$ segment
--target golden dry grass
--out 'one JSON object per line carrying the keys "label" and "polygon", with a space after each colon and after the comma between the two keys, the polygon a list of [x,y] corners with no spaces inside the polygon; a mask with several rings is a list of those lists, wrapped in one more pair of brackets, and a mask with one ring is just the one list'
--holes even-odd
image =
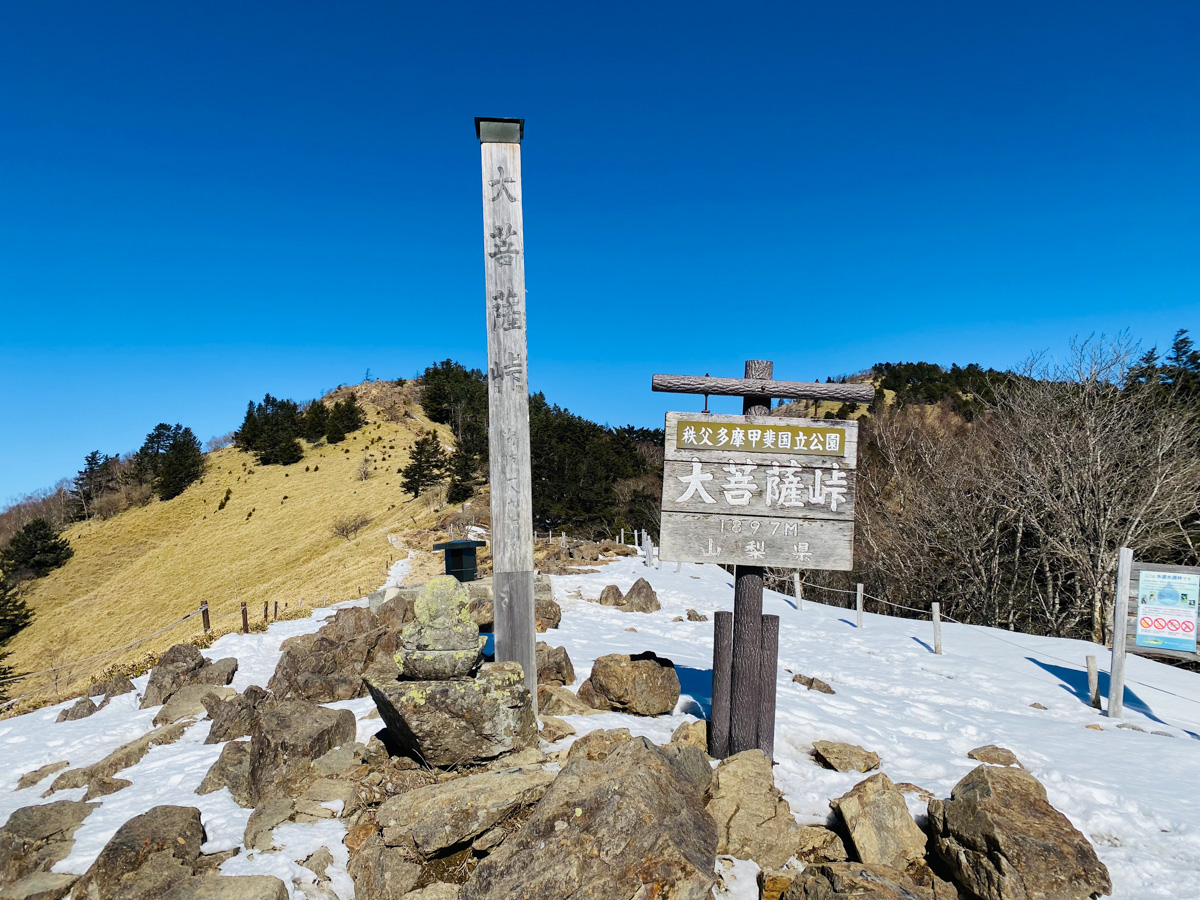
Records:
{"label": "golden dry grass", "polygon": [[[231,447],[208,454],[205,478],[175,499],[125,511],[111,520],[79,522],[65,533],[76,553],[65,566],[33,584],[25,597],[35,616],[33,623],[10,642],[8,663],[19,673],[41,670],[103,653],[107,654],[59,675],[15,683],[9,694],[18,698],[37,685],[53,700],[79,690],[92,674],[165,648],[202,631],[198,617],[123,653],[107,652],[172,624],[208,601],[214,630],[225,631],[240,626],[240,601],[247,601],[251,618],[262,619],[264,603],[292,610],[359,597],[381,585],[389,563],[446,537],[437,526],[451,515],[438,491],[415,500],[401,490],[398,469],[408,461],[408,450],[420,429],[434,427],[447,447],[453,443],[448,428],[429,424],[408,388],[380,382],[355,386],[369,423],[340,444],[308,447],[304,460],[290,466],[259,466],[253,457]],[[331,532],[336,519],[359,514],[369,517],[370,522],[348,541]],[[365,482],[358,473],[365,455],[373,470]],[[228,488],[232,492],[224,510],[217,509]],[[486,510],[487,498],[479,498],[472,508]]]}

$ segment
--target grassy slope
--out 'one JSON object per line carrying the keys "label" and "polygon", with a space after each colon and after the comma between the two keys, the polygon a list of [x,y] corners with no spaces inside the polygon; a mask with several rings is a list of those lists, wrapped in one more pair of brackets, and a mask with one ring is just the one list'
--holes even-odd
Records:
{"label": "grassy slope", "polygon": [[[444,510],[435,496],[413,500],[401,490],[397,469],[408,461],[408,449],[420,429],[431,427],[412,398],[410,389],[376,382],[355,387],[370,422],[340,445],[308,447],[304,461],[290,466],[259,466],[251,455],[229,448],[208,454],[206,476],[178,498],[125,511],[111,520],[80,522],[65,533],[76,553],[64,567],[35,583],[26,598],[35,615],[34,623],[11,641],[9,662],[19,673],[40,670],[100,653],[143,637],[196,610],[202,599],[209,602],[214,630],[229,631],[240,625],[240,601],[247,601],[253,619],[262,617],[263,603],[305,607],[357,597],[381,584],[388,564],[405,554],[388,542],[391,534],[407,547],[403,534],[432,526]],[[201,632],[198,617],[130,651],[73,668],[51,691],[63,694],[114,662],[136,659]],[[341,516],[364,512],[372,521],[350,541],[332,534],[330,525]],[[375,469],[364,483],[357,472],[366,453]],[[19,683],[10,693],[15,697],[26,694],[32,683]],[[225,510],[216,510],[228,487],[233,491]],[[435,425],[447,447],[452,442],[447,428]]]}

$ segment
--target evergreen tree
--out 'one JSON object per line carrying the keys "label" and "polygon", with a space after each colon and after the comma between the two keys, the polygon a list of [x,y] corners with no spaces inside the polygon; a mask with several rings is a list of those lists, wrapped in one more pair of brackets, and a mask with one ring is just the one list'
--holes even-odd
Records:
{"label": "evergreen tree", "polygon": [[295,401],[276,399],[268,393],[260,404],[250,403],[242,426],[234,435],[234,444],[240,449],[255,453],[260,464],[266,465],[275,464],[285,465],[297,462],[303,458],[303,449],[296,439],[297,435],[303,433],[303,418]]}
{"label": "evergreen tree", "polygon": [[447,492],[447,503],[461,503],[469,499],[474,495],[476,480],[475,473],[476,465],[474,457],[460,443],[450,457],[449,466],[449,484]]}
{"label": "evergreen tree", "polygon": [[356,396],[352,392],[348,397],[335,403],[329,414],[329,421],[337,423],[344,435],[349,434],[359,429],[365,423],[365,413],[357,402]]}
{"label": "evergreen tree", "polygon": [[[32,620],[33,614],[2,572],[0,572],[0,646],[4,645],[10,638],[29,624]],[[0,673],[0,678],[6,677]],[[1,661],[4,655],[0,655]]]}
{"label": "evergreen tree", "polygon": [[304,414],[303,426],[305,439],[312,443],[325,439],[329,421],[329,408],[319,399],[309,404]]}
{"label": "evergreen tree", "polygon": [[249,401],[244,419],[241,427],[234,432],[234,445],[237,449],[253,453],[260,444],[262,436],[262,427],[259,421],[254,401]]}
{"label": "evergreen tree", "polygon": [[0,568],[9,579],[36,578],[44,576],[70,559],[74,552],[65,538],[59,537],[46,519],[38,518],[26,525],[12,537],[7,547],[0,551]]}
{"label": "evergreen tree", "polygon": [[85,517],[91,514],[92,505],[97,498],[115,485],[115,467],[116,457],[102,454],[98,449],[86,455],[84,468],[79,471],[73,481],[72,495],[78,505],[80,515]]}
{"label": "evergreen tree", "polygon": [[159,423],[147,436],[142,446],[136,454],[139,470],[147,476],[148,480],[153,480],[158,474],[162,456],[167,450],[172,440],[173,430],[168,423]]}
{"label": "evergreen tree", "polygon": [[331,444],[336,444],[345,440],[346,434],[337,420],[331,416],[328,423],[325,434],[326,440]]}
{"label": "evergreen tree", "polygon": [[435,433],[429,430],[421,436],[410,449],[410,463],[401,470],[402,479],[401,484],[403,489],[416,497],[420,496],[421,491],[443,480],[447,462],[446,455]]}
{"label": "evergreen tree", "polygon": [[160,498],[165,501],[178,496],[190,485],[200,478],[204,469],[204,459],[200,443],[190,428],[176,424],[171,431],[171,435],[165,450],[161,453],[154,487]]}

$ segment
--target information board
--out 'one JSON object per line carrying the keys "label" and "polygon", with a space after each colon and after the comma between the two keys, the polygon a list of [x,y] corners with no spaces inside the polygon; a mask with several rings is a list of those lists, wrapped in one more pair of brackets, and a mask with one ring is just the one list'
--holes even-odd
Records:
{"label": "information board", "polygon": [[1136,646],[1144,648],[1153,648],[1193,653],[1197,651],[1197,600],[1200,593],[1200,574],[1149,570],[1144,569],[1138,573],[1136,628]]}

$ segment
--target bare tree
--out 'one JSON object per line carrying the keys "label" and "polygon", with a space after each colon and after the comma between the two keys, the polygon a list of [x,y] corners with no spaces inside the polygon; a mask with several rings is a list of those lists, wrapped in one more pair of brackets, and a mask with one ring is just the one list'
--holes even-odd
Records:
{"label": "bare tree", "polygon": [[371,460],[366,456],[364,456],[356,470],[356,474],[361,482],[365,482],[370,477],[372,470]]}
{"label": "bare tree", "polygon": [[335,535],[350,541],[365,527],[371,522],[370,517],[362,513],[344,515],[336,520],[331,524],[331,531]]}

